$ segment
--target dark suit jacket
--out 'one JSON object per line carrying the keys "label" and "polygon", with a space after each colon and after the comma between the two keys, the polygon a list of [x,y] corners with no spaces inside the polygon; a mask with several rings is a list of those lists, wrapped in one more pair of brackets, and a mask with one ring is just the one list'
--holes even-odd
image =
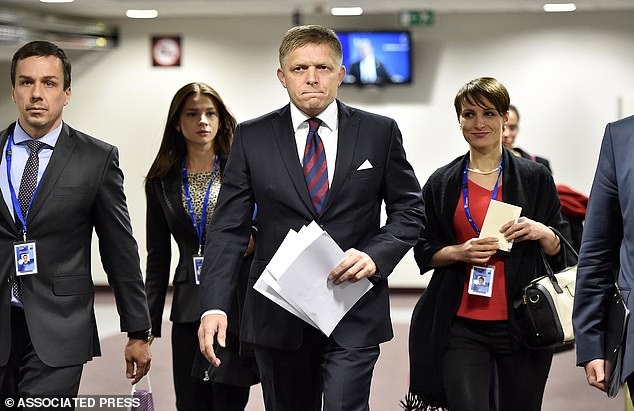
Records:
{"label": "dark suit jacket", "polygon": [[[444,267],[436,268],[428,286],[414,310],[410,327],[410,391],[422,397],[432,405],[444,405],[444,392],[442,386],[442,355],[445,351],[449,329],[461,302],[466,273],[465,263],[456,263]],[[462,176],[468,154],[457,158],[434,172],[423,188],[427,223],[414,250],[417,263],[422,274],[434,268],[428,265],[433,255],[444,247],[457,244],[453,223],[453,217],[461,194]],[[521,215],[558,229],[564,235],[568,235],[567,224],[562,218],[560,202],[552,177],[545,168],[531,161],[516,157],[504,148],[503,152],[504,162],[502,189],[503,201],[522,207]],[[512,304],[524,286],[533,279],[545,273],[537,240],[514,243],[512,251],[505,259],[505,267],[509,323],[512,335],[520,335]],[[558,258],[551,258],[552,268],[561,268],[564,262]]]}
{"label": "dark suit jacket", "polygon": [[526,158],[541,164],[545,166],[552,175],[552,170],[550,166],[549,160],[546,159],[546,158],[534,155],[531,154],[518,147],[514,147],[513,149],[518,152],[520,153],[523,158]]}
{"label": "dark suit jacket", "polygon": [[[343,250],[353,247],[366,252],[376,263],[378,270],[374,278],[375,286],[352,308],[335,329],[331,337],[342,347],[357,347],[373,345],[389,340],[393,334],[390,320],[387,277],[401,258],[417,239],[423,217],[420,187],[411,166],[406,160],[400,132],[394,120],[352,108],[338,102],[339,114],[338,148],[334,178],[321,216],[315,216],[298,155],[289,106],[239,125],[225,172],[218,205],[207,236],[202,278],[203,310],[215,308],[228,310],[240,261],[249,237],[251,213],[256,202],[258,207],[258,235],[254,261],[250,272],[241,330],[241,340],[263,346],[286,349],[299,348],[303,337],[303,322],[253,289],[253,285],[275,253],[290,228],[297,230],[315,219]],[[380,228],[380,212],[382,201],[386,204],[388,222]],[[367,159],[373,165],[371,169],[357,170]]]}
{"label": "dark suit jacket", "polygon": [[391,77],[383,63],[377,60],[375,62],[375,66],[377,77],[376,82],[372,83],[364,83],[361,78],[360,69],[360,61],[355,62],[351,64],[349,70],[347,74],[354,77],[354,84],[383,84],[391,82]]}
{"label": "dark suit jacket", "polygon": [[[619,271],[618,281],[623,299],[630,310],[634,310],[634,296],[632,292],[634,285],[634,164],[634,115],[607,125],[602,144],[595,176],[589,199],[579,258],[573,319],[575,333],[578,365],[597,358],[605,358],[603,350],[604,346],[606,303],[614,281],[613,271]],[[630,319],[627,331],[622,375],[624,379],[634,371],[634,322]]]}
{"label": "dark suit jacket", "polygon": [[[182,206],[182,174],[180,164],[163,178],[152,178],[146,182],[147,214],[147,253],[146,289],[152,322],[153,335],[161,337],[162,317],[170,274],[171,246],[171,237],[175,238],[179,251],[179,259],[173,279],[174,291],[170,320],[178,323],[199,322],[201,314],[199,300],[199,286],[195,284],[192,256],[198,252],[198,238],[188,213]],[[223,367],[217,368],[213,367],[209,370],[212,381],[247,387],[258,382],[257,369],[252,359],[238,356],[239,348],[238,340],[240,320],[248,273],[253,257],[246,257],[242,262],[238,283],[230,309],[227,313],[229,321],[229,340],[226,349],[219,349],[223,359]],[[210,367],[202,355],[196,355],[193,374],[202,376]],[[226,156],[220,156],[220,170],[225,170]]]}
{"label": "dark suit jacket", "polygon": [[[140,268],[137,246],[132,234],[123,188],[123,175],[118,165],[118,153],[117,148],[64,125],[29,212],[27,221],[29,239],[37,241],[38,274],[21,277],[25,315],[35,352],[44,363],[53,367],[59,367],[82,364],[101,353],[93,307],[94,292],[91,270],[91,244],[93,227],[98,235],[101,258],[110,285],[113,289],[123,331],[140,331],[150,328],[150,321]],[[11,343],[10,296],[10,279],[14,274],[13,243],[18,237],[19,232],[4,201],[0,201],[0,366],[7,364]],[[0,133],[0,147],[4,147],[12,126]]]}

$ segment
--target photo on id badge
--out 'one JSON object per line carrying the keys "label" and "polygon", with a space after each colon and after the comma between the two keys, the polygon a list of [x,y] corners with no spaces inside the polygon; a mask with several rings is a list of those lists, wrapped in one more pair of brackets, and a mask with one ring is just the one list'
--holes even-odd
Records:
{"label": "photo on id badge", "polygon": [[200,256],[194,256],[193,259],[193,265],[195,277],[195,283],[196,285],[200,285],[200,279],[204,257]]}
{"label": "photo on id badge", "polygon": [[37,274],[37,264],[35,242],[29,242],[25,243],[14,244],[14,253],[16,273],[18,276],[32,274]]}
{"label": "photo on id badge", "polygon": [[492,293],[492,286],[494,271],[494,267],[490,266],[484,267],[477,266],[473,266],[471,271],[470,278],[468,293],[473,295],[477,295],[481,296],[490,297]]}

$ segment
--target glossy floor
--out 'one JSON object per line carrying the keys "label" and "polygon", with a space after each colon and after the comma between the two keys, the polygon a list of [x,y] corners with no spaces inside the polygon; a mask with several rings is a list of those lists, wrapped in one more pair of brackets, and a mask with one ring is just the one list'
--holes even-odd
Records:
{"label": "glossy floor", "polygon": [[[394,295],[392,299],[392,317],[394,325],[395,337],[392,341],[381,345],[381,355],[375,369],[371,393],[371,410],[376,411],[396,411],[400,409],[398,403],[406,392],[408,384],[407,336],[410,316],[417,297],[412,295]],[[131,387],[124,377],[124,363],[122,353],[125,342],[125,336],[118,332],[119,322],[110,294],[98,294],[96,308],[102,343],[103,356],[94,360],[85,366],[80,391],[81,395],[120,395],[129,393]],[[623,410],[624,400],[622,394],[611,401],[597,390],[586,385],[583,370],[575,366],[574,351],[567,351],[555,355],[546,389],[542,411],[573,411]],[[155,340],[152,348],[153,356],[151,378],[156,411],[174,410],[174,398],[171,371],[171,354],[168,337]],[[261,389],[259,385],[252,388],[249,403],[245,411],[264,411]],[[166,316],[170,309],[166,309],[163,330],[163,336],[169,336],[171,328]]]}

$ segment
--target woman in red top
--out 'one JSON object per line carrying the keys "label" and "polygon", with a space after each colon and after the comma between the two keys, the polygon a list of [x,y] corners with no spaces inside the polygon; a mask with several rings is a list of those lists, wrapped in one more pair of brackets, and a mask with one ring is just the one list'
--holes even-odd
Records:
{"label": "woman in red top", "polygon": [[[494,366],[499,379],[497,401],[500,411],[539,410],[552,358],[552,350],[529,350],[523,347],[515,330],[517,324],[511,303],[525,284],[542,272],[540,249],[548,256],[557,257],[560,252],[560,239],[548,226],[565,229],[555,185],[546,169],[527,160],[515,157],[502,147],[502,132],[508,117],[510,99],[506,88],[494,78],[483,77],[470,81],[459,90],[454,103],[462,133],[469,146],[469,152],[436,171],[429,179],[423,190],[427,219],[427,224],[415,249],[415,256],[422,273],[431,269],[435,270],[429,285],[415,309],[410,332],[411,390],[423,404],[447,407],[451,410],[490,411],[491,372]],[[505,239],[514,243],[509,254],[498,253],[498,239],[494,237],[478,238],[491,198],[521,207],[521,217],[516,221],[509,221],[498,228]],[[554,259],[555,266],[562,264]]]}

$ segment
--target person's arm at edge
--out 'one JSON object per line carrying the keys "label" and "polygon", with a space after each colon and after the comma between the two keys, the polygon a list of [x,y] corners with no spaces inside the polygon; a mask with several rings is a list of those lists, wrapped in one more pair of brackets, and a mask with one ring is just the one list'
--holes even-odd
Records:
{"label": "person's arm at edge", "polygon": [[619,203],[611,125],[607,124],[589,201],[584,230],[577,273],[576,291],[573,314],[573,322],[577,344],[577,366],[583,366],[589,384],[605,391],[604,356],[604,334],[605,298],[613,283],[613,270],[618,261],[618,250],[622,237],[623,223]]}
{"label": "person's arm at edge", "polygon": [[[130,333],[145,333],[151,329],[151,324],[140,266],[137,244],[133,236],[123,188],[123,175],[118,163],[118,150],[113,146],[105,163],[93,212],[94,226],[99,239],[99,246],[102,263],[115,297],[115,301],[120,314],[121,330]],[[126,376],[133,385],[149,372],[151,361],[149,340],[130,338],[125,347]]]}

